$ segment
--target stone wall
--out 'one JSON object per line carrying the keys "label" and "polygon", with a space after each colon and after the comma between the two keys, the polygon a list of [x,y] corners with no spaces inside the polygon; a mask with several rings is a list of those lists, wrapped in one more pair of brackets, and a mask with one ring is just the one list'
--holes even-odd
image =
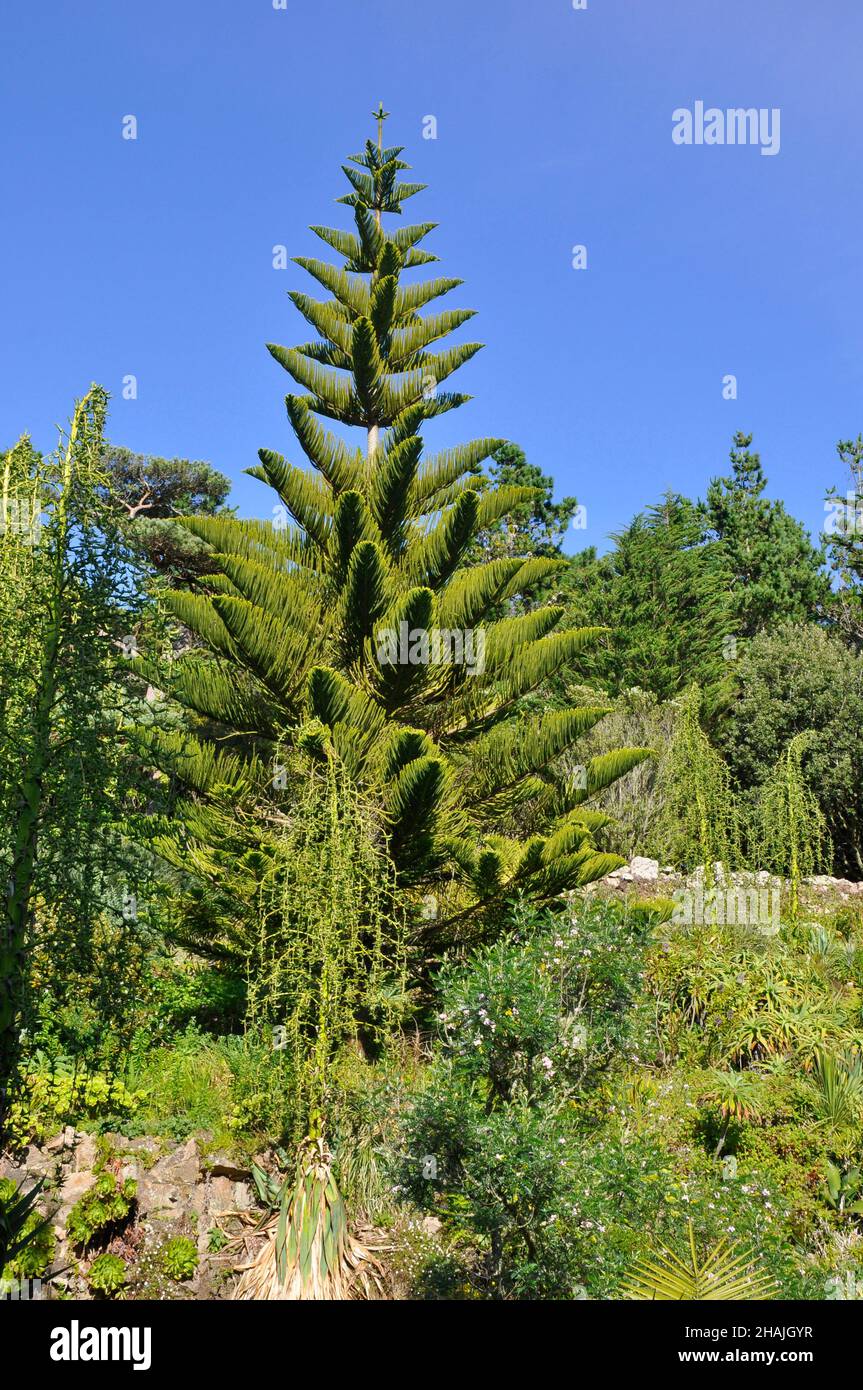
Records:
{"label": "stone wall", "polygon": [[[97,1138],[68,1128],[41,1147],[31,1145],[23,1157],[0,1159],[0,1175],[30,1187],[35,1178],[46,1180],[40,1207],[49,1214],[57,1241],[54,1260],[42,1283],[46,1294],[60,1290],[75,1298],[90,1298],[85,1274],[94,1256],[105,1251],[120,1255],[127,1263],[130,1296],[198,1299],[229,1298],[235,1264],[242,1263],[254,1247],[253,1229],[257,1219],[256,1194],[249,1166],[226,1153],[211,1151],[205,1134],[173,1147],[151,1137],[129,1138],[116,1133]],[[71,1247],[66,1234],[66,1222],[73,1207],[105,1171],[137,1183],[136,1199],[129,1218],[111,1237],[85,1252]],[[200,1259],[197,1273],[189,1281],[172,1281],[162,1272],[158,1254],[168,1240],[181,1234],[195,1241]],[[227,1242],[221,1250],[211,1250],[212,1232],[218,1229]]]}

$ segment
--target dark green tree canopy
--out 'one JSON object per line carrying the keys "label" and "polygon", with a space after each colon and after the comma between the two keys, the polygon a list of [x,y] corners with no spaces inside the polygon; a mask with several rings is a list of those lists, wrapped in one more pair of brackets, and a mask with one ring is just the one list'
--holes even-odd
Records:
{"label": "dark green tree canopy", "polygon": [[856,879],[863,875],[863,659],[834,635],[815,624],[785,624],[757,635],[747,646],[736,669],[735,694],[719,736],[720,745],[738,784],[745,792],[763,783],[792,738],[811,730],[814,736],[806,751],[804,769],[830,825],[838,870]]}
{"label": "dark green tree canopy", "polygon": [[636,516],[627,528],[614,537],[615,549],[600,558],[592,547],[573,558],[567,579],[568,613],[576,621],[605,624],[613,632],[583,665],[588,675],[614,694],[636,686],[667,700],[695,681],[714,699],[728,671],[723,639],[734,633],[733,613],[728,599],[729,577],[725,559],[717,542],[703,543],[701,522],[695,504],[678,494],[668,493],[661,503]]}
{"label": "dark green tree canopy", "polygon": [[829,600],[829,583],[823,570],[824,554],[813,547],[802,525],[788,514],[783,503],[763,497],[767,482],[758,453],[750,451],[752,436],[737,432],[731,451],[732,474],[712,480],[699,510],[704,522],[706,538],[716,541],[730,573],[733,632],[744,638],[773,623],[815,621]]}
{"label": "dark green tree canopy", "polygon": [[531,501],[515,508],[507,519],[499,521],[479,538],[485,557],[529,553],[539,556],[559,556],[563,539],[577,507],[576,498],[566,497],[557,503],[553,501],[554,479],[542,473],[538,465],[529,463],[523,450],[517,444],[507,443],[498,448],[492,456],[487,475],[488,483],[494,487],[527,487],[535,491]]}
{"label": "dark green tree canopy", "polygon": [[214,573],[217,567],[210,557],[209,548],[177,521],[178,517],[191,514],[212,515],[229,512],[225,504],[231,487],[230,480],[207,463],[179,458],[168,459],[135,453],[125,447],[106,445],[104,460],[108,480],[106,499],[114,509],[128,543],[159,572],[183,583],[192,583],[203,574]]}
{"label": "dark green tree canopy", "polygon": [[830,600],[830,617],[841,633],[858,651],[863,649],[863,435],[858,435],[856,439],[840,441],[837,445],[839,460],[846,471],[850,486],[841,495],[834,487],[828,494],[826,502],[828,513],[823,540],[828,549],[830,567],[836,579],[836,589]]}

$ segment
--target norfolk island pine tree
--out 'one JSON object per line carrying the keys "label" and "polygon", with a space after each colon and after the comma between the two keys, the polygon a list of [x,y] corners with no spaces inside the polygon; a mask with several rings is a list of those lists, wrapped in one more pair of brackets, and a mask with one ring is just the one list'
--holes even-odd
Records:
{"label": "norfolk island pine tree", "polygon": [[[471,310],[420,311],[462,283],[441,277],[404,285],[402,273],[438,259],[420,246],[436,224],[383,227],[424,185],[401,182],[401,147],[383,147],[383,108],[378,109],[378,136],[343,168],[351,189],[337,201],[353,209],[354,230],[311,228],[343,261],[339,266],[302,256],[295,261],[329,293],[323,301],[295,290],[289,297],[319,336],[297,348],[267,346],[303,392],[286,396],[287,414],[310,469],[263,448],[251,474],[273,487],[292,525],[217,516],[191,516],[183,523],[211,548],[218,570],[204,593],[175,588],[165,598],[175,618],[198,636],[199,647],[162,668],[142,659],[139,670],[185,708],[190,732],[143,731],[140,739],[152,761],[196,797],[195,825],[160,837],[160,848],[180,868],[207,837],[205,808],[211,792],[226,785],[267,798],[274,758],[288,749],[337,758],[348,776],[377,800],[385,816],[389,849],[403,886],[419,893],[447,885],[443,910],[424,927],[439,948],[517,894],[544,901],[603,876],[622,861],[595,848],[593,834],[607,819],[585,803],[650,754],[645,748],[619,749],[590,761],[582,785],[564,786],[551,772],[555,760],[608,712],[603,705],[528,714],[522,703],[563,665],[573,663],[604,628],[559,629],[564,609],[551,605],[489,621],[488,616],[567,561],[523,554],[463,565],[476,536],[536,495],[530,487],[481,487],[478,469],[505,441],[485,437],[423,459],[422,425],[470,399],[440,386],[482,346],[468,342],[433,352],[434,345],[474,316]],[[427,659],[434,632],[483,633],[483,667]],[[393,659],[391,636],[406,631],[416,637],[417,664]],[[351,447],[320,420],[362,430],[362,447]],[[500,834],[501,821],[517,827],[517,833]]]}

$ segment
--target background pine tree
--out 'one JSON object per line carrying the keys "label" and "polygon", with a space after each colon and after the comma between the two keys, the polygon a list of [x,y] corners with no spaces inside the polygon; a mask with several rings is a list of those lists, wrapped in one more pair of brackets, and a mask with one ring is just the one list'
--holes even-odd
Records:
{"label": "background pine tree", "polygon": [[813,548],[802,524],[789,515],[781,501],[771,501],[763,496],[767,482],[758,453],[751,450],[752,436],[738,432],[734,437],[731,453],[732,474],[712,480],[699,510],[705,524],[707,538],[717,540],[721,556],[730,570],[733,627],[729,630],[741,637],[751,636],[769,624],[814,621],[829,603],[830,585],[823,571],[824,553]]}

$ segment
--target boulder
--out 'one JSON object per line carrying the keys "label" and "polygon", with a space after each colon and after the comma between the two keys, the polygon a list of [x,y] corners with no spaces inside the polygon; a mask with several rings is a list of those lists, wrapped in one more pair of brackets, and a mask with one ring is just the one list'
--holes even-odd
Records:
{"label": "boulder", "polygon": [[23,1165],[25,1175],[30,1178],[49,1178],[57,1171],[59,1160],[55,1154],[46,1152],[33,1145],[29,1145]]}
{"label": "boulder", "polygon": [[96,1180],[96,1175],[91,1171],[81,1171],[79,1172],[69,1172],[65,1177],[57,1195],[58,1201],[53,1217],[55,1228],[65,1229],[66,1221],[72,1209],[79,1199],[87,1192]]}
{"label": "boulder", "polygon": [[62,1150],[72,1148],[75,1143],[76,1137],[76,1133],[74,1127],[67,1125],[62,1132],[47,1142],[44,1146],[46,1153],[59,1154]]}
{"label": "boulder", "polygon": [[223,1215],[236,1209],[234,1184],[228,1177],[215,1177],[209,1184],[208,1208],[211,1216]]}
{"label": "boulder", "polygon": [[155,1138],[147,1136],[142,1136],[128,1141],[126,1145],[126,1151],[133,1153],[143,1153],[158,1154],[161,1150],[161,1146],[159,1140]]}
{"label": "boulder", "polygon": [[629,866],[632,876],[637,879],[648,881],[656,880],[659,875],[660,866],[658,861],[654,859],[640,856],[635,856]]}
{"label": "boulder", "polygon": [[238,1181],[234,1183],[234,1205],[236,1210],[241,1211],[248,1211],[252,1209],[255,1203],[253,1197],[251,1187],[245,1182]]}
{"label": "boulder", "polygon": [[604,881],[619,882],[629,882],[633,880],[633,875],[628,865],[624,865],[606,875]]}

